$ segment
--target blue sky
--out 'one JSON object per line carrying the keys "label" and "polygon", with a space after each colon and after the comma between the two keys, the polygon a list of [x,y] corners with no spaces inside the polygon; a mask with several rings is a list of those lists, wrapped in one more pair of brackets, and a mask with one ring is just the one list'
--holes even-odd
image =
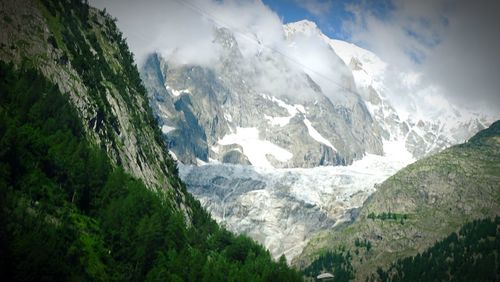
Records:
{"label": "blue sky", "polygon": [[345,39],[346,35],[342,31],[342,21],[352,17],[351,13],[346,11],[346,5],[353,1],[346,0],[332,1],[316,1],[323,4],[322,7],[317,7],[322,13],[315,12],[311,9],[306,7],[298,1],[282,0],[264,0],[263,2],[278,14],[282,19],[286,23],[298,21],[304,19],[308,19],[314,21],[324,33],[330,37]]}
{"label": "blue sky", "polygon": [[349,6],[354,5],[361,5],[366,9],[370,10],[371,13],[381,19],[387,17],[389,11],[394,10],[391,0],[366,1],[358,0],[294,0],[263,0],[264,4],[277,13],[282,19],[284,23],[288,23],[298,21],[303,19],[307,19],[315,22],[324,34],[332,38],[341,39],[345,40],[350,39],[350,34],[343,29],[343,21],[353,21],[353,13],[349,10]]}
{"label": "blue sky", "polygon": [[387,62],[409,72],[419,73],[423,84],[416,91],[436,86],[450,97],[466,105],[479,103],[492,105],[495,109],[500,109],[500,80],[495,78],[500,60],[498,53],[500,46],[500,38],[498,34],[500,1],[495,0],[358,0],[262,0],[264,4],[280,16],[284,23],[307,19],[315,22],[324,34],[332,38],[349,41],[373,52]]}

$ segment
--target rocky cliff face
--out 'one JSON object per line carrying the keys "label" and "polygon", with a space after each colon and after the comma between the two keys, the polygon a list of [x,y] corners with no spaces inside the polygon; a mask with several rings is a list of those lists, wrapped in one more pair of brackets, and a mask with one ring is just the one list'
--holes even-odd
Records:
{"label": "rocky cliff face", "polygon": [[[226,29],[214,28],[213,42],[221,50],[218,61],[209,66],[181,64],[157,54],[152,55],[142,68],[141,74],[149,93],[150,102],[171,152],[181,163],[181,176],[190,190],[221,224],[236,232],[248,234],[269,248],[275,257],[285,254],[289,260],[298,255],[314,234],[353,219],[365,199],[375,190],[373,186],[417,159],[463,141],[490,123],[488,118],[450,106],[440,118],[405,115],[391,100],[392,94],[384,78],[390,75],[387,64],[371,52],[348,43],[328,38],[312,22],[303,21],[283,26],[283,39],[292,51],[304,42],[315,41],[330,62],[323,62],[332,69],[332,79],[327,79],[272,48],[261,46],[258,53],[251,56],[243,52],[234,34]],[[417,100],[412,93],[406,93],[409,99]]]}
{"label": "rocky cliff face", "polygon": [[[386,84],[390,76],[395,74],[389,71],[389,66],[374,54],[355,45],[326,37],[312,22],[302,21],[284,25],[283,35],[292,50],[296,45],[305,40],[319,41],[327,51],[337,76],[335,81],[326,79],[276,50],[264,46],[257,55],[243,55],[232,32],[223,28],[214,28],[214,42],[221,50],[218,62],[209,66],[185,65],[169,61],[158,54],[152,55],[143,66],[142,75],[150,96],[150,102],[159,120],[164,134],[169,141],[169,150],[185,164],[198,164],[206,162],[234,163],[268,167],[309,167],[335,165],[348,165],[368,153],[384,155],[382,143],[386,141],[399,141],[417,159],[440,151],[449,146],[466,140],[476,132],[488,126],[494,119],[483,114],[459,108],[447,102],[434,105],[424,113],[420,110],[423,98],[414,93],[405,93],[407,102],[404,107],[391,100],[396,96],[393,89]],[[416,113],[408,113],[405,107],[412,107]],[[403,79],[412,74],[401,74]]]}
{"label": "rocky cliff face", "polygon": [[[349,89],[352,85],[352,79],[346,67],[338,72],[346,72],[345,78],[346,84],[335,93],[326,93],[306,73],[290,67],[288,60],[265,48],[258,56],[247,57],[243,56],[232,33],[225,29],[216,29],[214,39],[223,50],[219,63],[209,68],[189,65],[176,65],[157,55],[151,56],[143,68],[143,77],[150,94],[151,103],[160,121],[169,142],[169,149],[185,164],[214,161],[226,163],[251,164],[255,166],[274,167],[312,167],[326,165],[346,165],[368,153],[382,154],[382,144],[377,127],[364,103],[359,96]],[[275,83],[284,86],[276,88]]]}
{"label": "rocky cliff face", "polygon": [[[380,185],[364,204],[360,211],[359,216],[352,224],[326,232],[312,239],[296,263],[302,266],[307,265],[320,252],[339,249],[342,245],[353,254],[352,262],[356,270],[357,279],[363,279],[379,267],[384,267],[399,258],[414,255],[425,250],[435,242],[458,230],[460,226],[475,219],[486,217],[494,217],[500,215],[500,121],[497,121],[487,129],[480,132],[466,143],[452,147],[432,156],[423,159],[403,169]],[[359,251],[355,243],[356,239],[369,241],[372,249]]]}
{"label": "rocky cliff face", "polygon": [[183,195],[179,189],[171,187],[180,185],[167,177],[174,167],[174,163],[168,154],[159,132],[155,132],[155,121],[148,105],[148,100],[133,62],[133,58],[121,34],[117,29],[114,21],[105,13],[84,5],[85,8],[77,9],[70,2],[62,1],[1,1],[0,20],[2,28],[0,39],[0,59],[18,65],[24,65],[37,68],[48,78],[58,86],[62,93],[66,93],[76,108],[84,124],[88,140],[105,149],[115,164],[123,166],[127,172],[141,179],[152,188],[161,188],[170,191],[177,203],[183,206]]}
{"label": "rocky cliff face", "polygon": [[[350,43],[338,40],[333,40],[321,34],[320,36],[329,44],[342,59],[352,72],[357,89],[374,120],[382,127],[381,134],[384,140],[397,140],[405,144],[406,149],[417,159],[436,153],[452,145],[464,142],[476,133],[490,125],[496,118],[477,111],[473,111],[456,106],[441,98],[439,93],[434,93],[430,97],[421,96],[417,93],[408,92],[403,94],[405,98],[400,102],[393,101],[401,94],[394,91],[388,84],[400,79],[399,84],[404,85],[409,80],[414,80],[416,75],[407,73],[398,73],[373,53]],[[292,30],[296,24],[290,24]]]}

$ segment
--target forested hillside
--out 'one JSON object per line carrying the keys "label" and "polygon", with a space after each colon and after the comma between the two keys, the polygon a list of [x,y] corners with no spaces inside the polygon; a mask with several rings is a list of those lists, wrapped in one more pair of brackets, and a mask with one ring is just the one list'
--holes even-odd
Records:
{"label": "forested hillside", "polygon": [[[377,191],[368,198],[359,211],[359,215],[354,222],[342,225],[311,240],[297,263],[306,269],[307,265],[316,265],[318,261],[324,261],[324,254],[328,252],[338,252],[345,257],[349,257],[355,279],[364,280],[380,269],[385,272],[395,261],[420,254],[462,227],[475,220],[500,216],[500,121],[496,121],[488,128],[481,131],[465,143],[451,147],[441,152],[418,161],[401,170],[377,187]],[[498,261],[490,256],[498,246],[489,243],[476,250],[492,263],[495,272],[498,268]],[[462,268],[480,270],[483,264],[468,260],[461,264]],[[476,253],[469,254],[470,249],[456,249],[463,258]],[[409,273],[413,266],[418,273],[419,266],[410,264],[402,272]],[[493,241],[498,240],[498,233],[493,233]],[[447,264],[437,264],[445,269]],[[459,279],[460,275],[449,278]],[[438,270],[432,273],[438,275]],[[328,266],[328,261],[323,265]]]}
{"label": "forested hillside", "polygon": [[292,281],[301,279],[300,275],[288,267],[284,258],[274,263],[269,253],[249,238],[235,235],[218,226],[188,193],[178,177],[175,163],[167,154],[148,105],[138,73],[124,40],[109,16],[90,7],[85,2],[63,1],[7,1],[2,4],[2,26],[6,35],[1,37],[0,88],[0,275],[5,281],[113,281],[182,281],[267,281],[271,280]]}
{"label": "forested hillside", "polygon": [[393,263],[387,271],[380,269],[369,280],[382,281],[494,281],[499,281],[500,277],[500,217],[497,217],[493,220],[489,219],[478,220],[467,224],[463,227],[457,233],[453,233],[424,252],[416,256],[403,259]]}

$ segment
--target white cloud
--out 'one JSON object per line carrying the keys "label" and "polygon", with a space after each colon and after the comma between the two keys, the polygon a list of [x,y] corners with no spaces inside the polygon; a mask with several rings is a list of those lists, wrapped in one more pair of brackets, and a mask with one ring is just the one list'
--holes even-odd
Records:
{"label": "white cloud", "polygon": [[295,3],[301,7],[307,10],[311,14],[321,18],[327,16],[332,8],[333,4],[333,0],[295,0]]}
{"label": "white cloud", "polygon": [[283,39],[281,19],[260,1],[246,1],[230,0],[226,1],[182,0],[178,1],[158,0],[141,1],[129,0],[95,0],[92,4],[99,8],[105,8],[118,20],[117,24],[124,34],[140,65],[151,52],[158,52],[167,58],[175,58],[178,63],[187,63],[203,65],[209,65],[218,59],[220,45],[214,42],[213,38],[214,27],[225,27],[234,31],[243,52],[257,52],[259,48],[255,41],[263,41],[272,46]]}
{"label": "white cloud", "polygon": [[497,52],[500,48],[500,37],[497,32],[500,21],[498,15],[499,5],[497,1],[491,0],[472,1],[464,0],[426,0],[422,1],[400,0],[392,0],[392,8],[382,18],[362,4],[348,6],[353,15],[353,19],[346,20],[343,27],[353,41],[373,51],[400,71],[419,73],[420,78],[405,91],[418,92],[427,89],[438,89],[449,99],[464,106],[477,107],[487,106],[493,111],[500,111],[500,80],[497,75],[500,64],[500,57]]}
{"label": "white cloud", "polygon": [[244,59],[237,67],[239,71],[249,73],[245,77],[255,80],[246,82],[253,83],[254,90],[279,96],[284,95],[297,98],[309,98],[315,95],[309,85],[304,71],[318,83],[326,95],[332,99],[341,95],[338,90],[339,86],[332,82],[342,83],[348,75],[346,67],[325,42],[319,38],[318,34],[299,36],[295,38],[293,44],[285,39],[283,24],[278,15],[258,0],[228,0],[224,1],[188,0],[172,1],[151,0],[146,3],[133,0],[103,0],[92,4],[102,8],[106,7],[109,12],[118,19],[117,25],[127,37],[127,41],[135,55],[139,66],[143,63],[148,55],[156,51],[166,59],[179,64],[193,64],[208,67],[217,66],[222,52],[227,52],[214,38],[216,28],[224,27],[230,29],[236,40]]}

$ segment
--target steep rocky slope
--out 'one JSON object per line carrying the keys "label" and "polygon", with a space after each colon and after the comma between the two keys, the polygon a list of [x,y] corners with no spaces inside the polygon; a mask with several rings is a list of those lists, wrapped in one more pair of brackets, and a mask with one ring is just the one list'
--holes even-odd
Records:
{"label": "steep rocky slope", "polygon": [[[394,104],[392,91],[385,81],[398,79],[389,71],[390,67],[374,54],[353,44],[328,38],[310,20],[283,25],[281,47],[266,46],[267,42],[257,42],[258,53],[244,52],[248,38],[253,38],[254,34],[248,34],[243,41],[240,30],[235,32],[223,27],[214,26],[211,43],[218,60],[209,65],[183,64],[174,53],[164,57],[161,52],[150,56],[140,70],[148,91],[150,102],[169,147],[170,153],[181,161],[181,176],[190,190],[216,219],[235,232],[248,234],[262,243],[277,257],[284,253],[290,259],[297,255],[315,232],[328,229],[356,215],[356,210],[374,190],[373,185],[381,182],[401,168],[419,158],[438,152],[451,145],[462,142],[491,123],[491,119],[450,105],[445,109],[437,109],[439,115],[406,114]],[[328,79],[300,62],[290,54],[306,57],[312,52],[321,52],[323,61],[316,67],[329,74]],[[419,100],[415,93],[405,93],[408,100]],[[304,45],[316,45],[314,50],[302,49]]]}
{"label": "steep rocky slope", "polygon": [[224,163],[249,164],[261,167],[310,167],[330,165],[347,165],[360,158],[366,153],[382,154],[382,144],[377,127],[360,97],[355,93],[350,72],[332,50],[329,55],[332,61],[338,61],[340,67],[335,70],[343,83],[336,86],[336,90],[322,89],[309,75],[273,50],[266,48],[256,55],[243,55],[234,34],[228,29],[214,27],[214,44],[218,44],[222,50],[218,63],[210,66],[184,65],[169,61],[159,55],[152,55],[143,67],[142,75],[150,96],[151,104],[161,122],[164,133],[169,141],[169,149],[185,164],[198,164],[202,162],[216,161]]}
{"label": "steep rocky slope", "polygon": [[[454,146],[442,152],[418,161],[403,169],[380,185],[364,204],[360,211],[359,216],[354,222],[323,233],[311,240],[296,263],[302,267],[308,265],[318,254],[327,250],[349,250],[352,255],[352,262],[356,272],[357,279],[363,279],[378,267],[386,267],[396,259],[416,254],[425,250],[438,240],[457,230],[464,224],[478,218],[499,216],[500,212],[500,121],[497,121],[487,129],[480,132],[464,144]],[[370,243],[370,248],[358,248],[360,242]]]}
{"label": "steep rocky slope", "polygon": [[382,128],[382,134],[385,139],[399,139],[403,141],[408,151],[417,159],[440,151],[450,146],[464,142],[474,134],[490,125],[498,116],[491,116],[480,111],[463,108],[453,104],[440,96],[439,92],[434,92],[425,94],[406,91],[404,99],[397,99],[398,93],[389,86],[395,79],[400,80],[401,89],[405,89],[404,85],[413,83],[412,80],[418,80],[418,74],[412,73],[398,72],[371,52],[353,44],[344,41],[334,40],[322,35],[323,39],[327,42],[351,69],[357,88],[372,116]]}
{"label": "steep rocky slope", "polygon": [[266,281],[277,278],[283,281],[298,281],[301,277],[287,266],[284,258],[274,262],[268,252],[246,236],[236,236],[217,225],[186,190],[177,173],[176,164],[169,155],[150,107],[132,55],[114,20],[105,12],[89,7],[86,1],[74,0],[2,1],[0,5],[0,248],[0,276],[6,281],[206,281],[237,280]]}
{"label": "steep rocky slope", "polygon": [[[170,185],[164,176],[168,172],[167,163],[170,157],[165,154],[165,147],[152,126],[155,122],[148,105],[148,101],[130,52],[123,37],[116,30],[115,21],[96,9],[75,10],[71,13],[83,13],[73,16],[68,10],[65,15],[60,11],[73,8],[71,2],[57,1],[23,1],[1,1],[0,20],[2,28],[0,39],[0,57],[3,61],[12,62],[17,65],[30,66],[40,70],[45,76],[58,85],[62,93],[68,93],[70,99],[76,107],[81,118],[86,125],[85,129],[89,139],[97,145],[105,149],[116,163],[125,167],[127,171],[151,185],[169,189]],[[76,16],[80,16],[87,21],[81,22],[76,20]]]}

